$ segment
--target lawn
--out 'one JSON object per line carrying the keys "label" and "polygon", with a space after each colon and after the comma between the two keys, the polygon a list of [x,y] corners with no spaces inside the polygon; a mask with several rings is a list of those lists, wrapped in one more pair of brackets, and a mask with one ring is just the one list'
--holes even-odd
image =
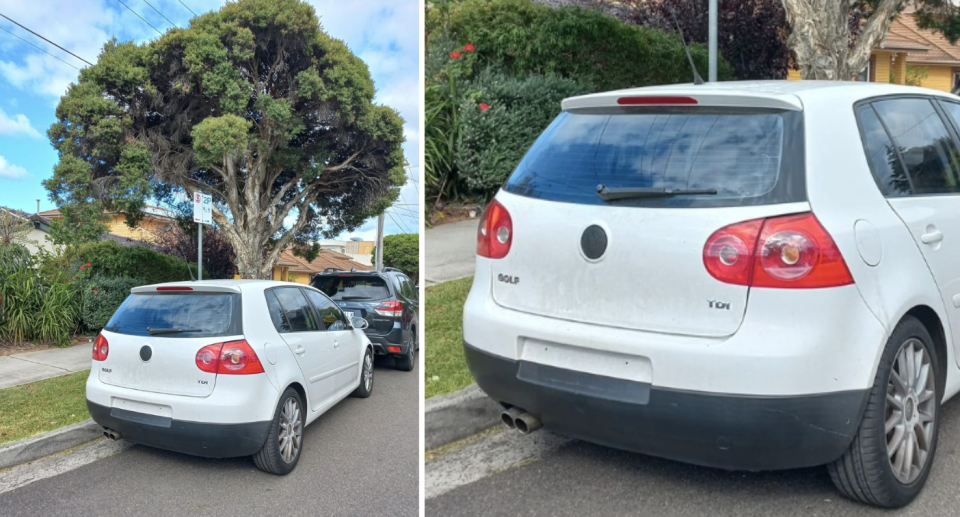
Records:
{"label": "lawn", "polygon": [[425,300],[425,344],[424,348],[425,360],[425,397],[428,398],[460,389],[474,382],[465,362],[462,347],[462,308],[472,283],[472,277],[443,283],[426,289]]}
{"label": "lawn", "polygon": [[86,408],[85,385],[89,370],[0,390],[0,445],[32,436],[91,418]]}

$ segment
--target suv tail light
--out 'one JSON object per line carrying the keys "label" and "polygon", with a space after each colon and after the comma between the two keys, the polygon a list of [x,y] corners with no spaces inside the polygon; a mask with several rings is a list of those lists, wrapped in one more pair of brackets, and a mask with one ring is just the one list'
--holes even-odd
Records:
{"label": "suv tail light", "polygon": [[755,287],[782,288],[823,288],[853,284],[853,279],[835,242],[811,212],[773,218],[752,220],[738,223],[722,228],[708,238],[703,251],[704,265],[711,276],[725,283]]}
{"label": "suv tail light", "polygon": [[494,199],[486,209],[478,229],[477,240],[477,255],[494,259],[504,258],[509,252],[511,247],[513,230],[511,217],[504,206]]}
{"label": "suv tail light", "polygon": [[196,355],[195,361],[198,368],[207,373],[241,375],[263,373],[264,371],[257,355],[245,340],[234,341],[209,345],[200,349]]}
{"label": "suv tail light", "polygon": [[381,303],[377,306],[375,308],[376,313],[382,316],[389,317],[402,317],[403,311],[403,302],[396,300],[389,300]]}
{"label": "suv tail light", "polygon": [[109,346],[108,342],[105,337],[101,334],[99,334],[96,339],[92,349],[92,359],[95,361],[103,361],[107,358],[109,351]]}

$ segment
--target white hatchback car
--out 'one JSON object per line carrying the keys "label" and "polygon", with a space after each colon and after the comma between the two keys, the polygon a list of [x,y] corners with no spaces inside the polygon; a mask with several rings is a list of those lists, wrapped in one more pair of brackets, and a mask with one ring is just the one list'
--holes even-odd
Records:
{"label": "white hatchback car", "polygon": [[87,408],[106,436],[204,457],[232,457],[252,455],[259,469],[283,476],[293,470],[300,458],[304,427],[351,393],[362,398],[370,397],[373,385],[373,347],[363,332],[366,322],[360,317],[348,322],[337,305],[317,289],[286,282],[235,280],[159,284],[134,288],[97,338],[93,348],[93,366],[86,386]]}
{"label": "white hatchback car", "polygon": [[960,111],[960,97],[925,89],[880,84],[806,81],[802,82],[738,82],[631,89],[566,99],[561,113],[534,144],[486,212],[479,229],[475,280],[464,308],[463,333],[467,362],[481,389],[504,406],[504,422],[527,433],[541,426],[600,444],[724,469],[767,470],[825,465],[842,494],[870,504],[897,508],[910,502],[922,489],[936,452],[941,402],[960,391]]}

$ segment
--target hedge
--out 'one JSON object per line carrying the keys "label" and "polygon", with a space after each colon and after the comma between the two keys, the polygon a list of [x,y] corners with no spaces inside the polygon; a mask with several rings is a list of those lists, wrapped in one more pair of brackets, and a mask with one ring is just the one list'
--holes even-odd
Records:
{"label": "hedge", "polygon": [[143,284],[137,279],[125,277],[107,278],[97,276],[88,281],[83,297],[82,318],[84,325],[91,330],[99,330],[105,327],[111,317],[130,293],[131,289]]}
{"label": "hedge", "polygon": [[83,244],[79,246],[67,248],[62,255],[53,262],[53,266],[76,273],[82,266],[88,275],[109,278],[132,278],[140,280],[141,285],[175,281],[190,280],[190,274],[187,263],[179,258],[163,254],[144,246],[124,246],[111,240]]}

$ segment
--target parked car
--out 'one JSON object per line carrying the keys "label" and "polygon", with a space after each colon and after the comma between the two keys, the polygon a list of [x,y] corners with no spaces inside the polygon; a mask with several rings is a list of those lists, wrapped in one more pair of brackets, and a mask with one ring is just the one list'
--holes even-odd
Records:
{"label": "parked car", "polygon": [[487,209],[479,228],[475,279],[464,308],[463,331],[466,359],[479,387],[504,406],[503,422],[525,433],[543,427],[591,442],[711,467],[756,471],[826,465],[837,490],[852,499],[883,507],[905,506],[923,489],[936,454],[942,402],[960,392],[960,98],[932,90],[878,83],[806,82],[731,82],[632,89],[565,99],[561,114],[541,135]]}
{"label": "parked car", "polygon": [[86,385],[87,407],[106,436],[199,456],[218,458],[252,455],[258,469],[283,476],[294,469],[302,453],[304,428],[346,396],[370,397],[373,386],[373,347],[362,331],[367,324],[361,317],[348,318],[328,297],[313,288],[272,281],[234,280],[158,284],[134,288],[94,342],[92,370]]}
{"label": "parked car", "polygon": [[419,323],[419,309],[418,290],[415,284],[399,269],[387,267],[380,272],[372,271],[347,271],[329,268],[313,278],[311,285],[331,297],[347,314],[364,318],[370,323],[364,332],[373,344],[376,354],[393,356],[397,370],[412,371],[416,363],[416,354],[419,349],[418,331]]}

